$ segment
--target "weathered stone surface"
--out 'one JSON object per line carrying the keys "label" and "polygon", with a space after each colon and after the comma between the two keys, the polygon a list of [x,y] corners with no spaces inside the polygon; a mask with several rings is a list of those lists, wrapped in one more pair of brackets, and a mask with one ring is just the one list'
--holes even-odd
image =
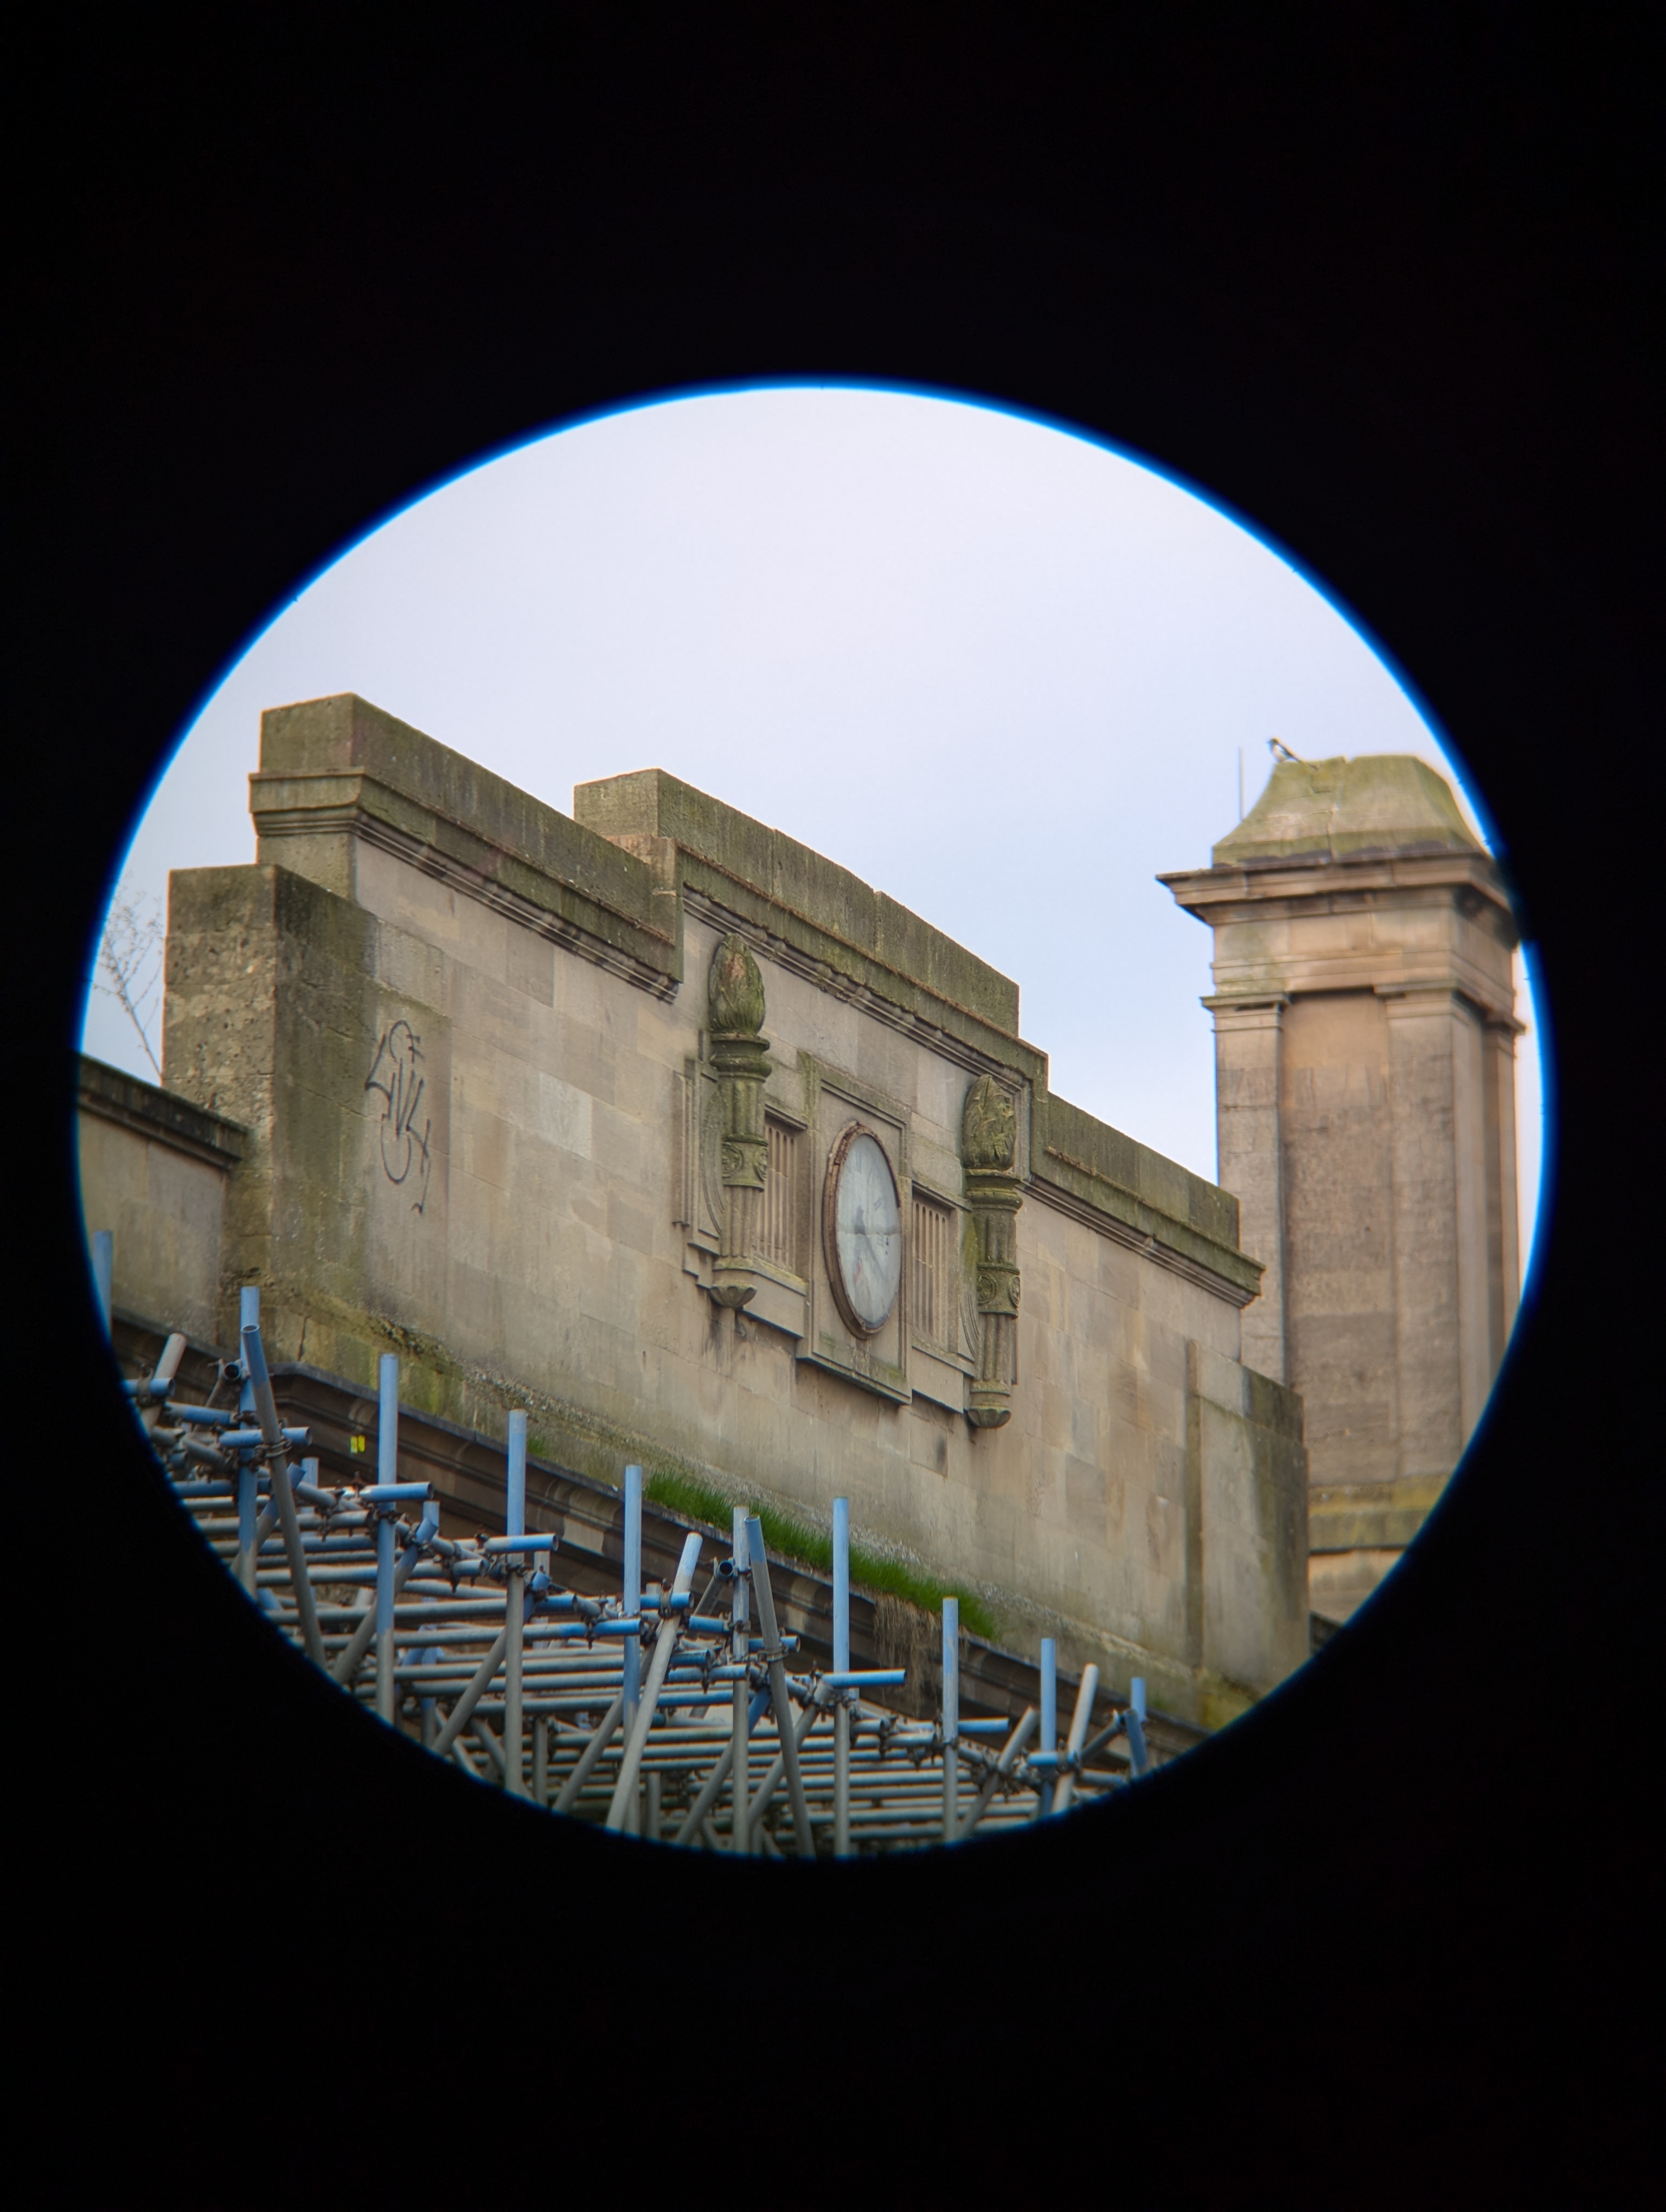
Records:
{"label": "weathered stone surface", "polygon": [[1254,859],[1284,860],[1306,854],[1332,859],[1364,852],[1480,851],[1449,787],[1435,770],[1414,756],[1336,757],[1316,763],[1280,761],[1258,802],[1238,826],[1213,848],[1214,864]]}
{"label": "weathered stone surface", "polygon": [[[1018,1039],[1015,988],[842,869],[657,771],[581,787],[575,824],[356,700],[268,715],[254,796],[263,857],[254,868],[185,872],[173,878],[166,1024],[169,1085],[247,1124],[247,1153],[228,1204],[219,1294],[221,1340],[229,1339],[238,1282],[258,1280],[273,1351],[368,1388],[380,1350],[400,1350],[407,1398],[441,1419],[496,1433],[512,1405],[527,1406],[547,1456],[609,1481],[628,1458],[778,1504],[818,1526],[843,1494],[863,1540],[987,1593],[1020,1649],[1053,1633],[1068,1662],[1097,1662],[1114,1685],[1144,1673],[1157,1704],[1211,1725],[1240,1710],[1305,1654],[1304,1536],[1289,1496],[1302,1445],[1292,1400],[1238,1366],[1239,1315],[1261,1273],[1239,1249],[1233,1199],[1047,1093],[1045,1060]],[[893,1166],[907,1223],[915,1190],[938,1210],[934,1334],[920,1334],[904,1292],[879,1334],[854,1342],[829,1296],[820,1200],[830,1150],[853,1118],[877,1135]],[[760,1208],[775,1157],[801,1179],[793,1249],[764,1251]],[[745,1265],[745,1308],[713,1303],[725,1261]],[[994,1383],[1010,1419],[977,1425],[978,1389]]]}
{"label": "weathered stone surface", "polygon": [[82,1206],[88,1234],[108,1230],[113,1239],[112,1302],[115,1311],[151,1328],[181,1329],[198,1345],[213,1346],[219,1338],[218,1300],[227,1186],[245,1153],[245,1133],[238,1125],[112,1067],[83,1057],[78,1070],[77,1144]]}
{"label": "weathered stone surface", "polygon": [[1395,1547],[1410,1540],[1477,1423],[1514,1317],[1517,1294],[1513,1064],[1513,917],[1498,871],[1464,825],[1450,788],[1421,761],[1392,757],[1280,764],[1250,816],[1214,848],[1212,868],[1161,878],[1213,931],[1219,1155],[1222,1183],[1239,1197],[1244,1249],[1264,1264],[1262,1295],[1244,1313],[1245,1362],[1296,1387],[1305,1404],[1316,1606],[1339,1619],[1374,1586]]}
{"label": "weathered stone surface", "polygon": [[661,836],[828,933],[854,950],[1016,1036],[1018,1024],[1017,986],[959,946],[834,862],[657,769],[581,784],[575,791],[575,819],[605,837]]}

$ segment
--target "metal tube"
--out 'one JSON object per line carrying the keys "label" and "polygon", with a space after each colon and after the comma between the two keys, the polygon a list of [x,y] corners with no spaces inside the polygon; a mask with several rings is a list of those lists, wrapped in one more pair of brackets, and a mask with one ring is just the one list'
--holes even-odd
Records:
{"label": "metal tube", "polygon": [[623,1690],[615,1695],[556,1799],[555,1811],[563,1814],[569,1812],[593,1771],[611,1743],[619,1726],[623,1709]]}
{"label": "metal tube", "polygon": [[524,1729],[523,1704],[525,1576],[520,1563],[512,1563],[508,1568],[505,1595],[505,1636],[506,1639],[504,1747],[507,1762],[506,1786],[509,1794],[520,1798],[526,1796],[522,1759]]}
{"label": "metal tube", "polygon": [[106,1339],[112,1335],[112,1312],[113,1238],[111,1231],[98,1231],[93,1236],[91,1258],[95,1301]]}
{"label": "metal tube", "polygon": [[749,1808],[749,1826],[761,1850],[768,1844],[768,1834],[760,1823],[783,1777],[787,1774],[789,1753],[795,1769],[799,1767],[800,1751],[823,1709],[812,1705],[796,1718],[795,1725],[781,1739],[781,1748],[763,1777]]}
{"label": "metal tube", "polygon": [[150,1401],[142,1412],[141,1423],[147,1434],[153,1432],[163,1414],[167,1395],[175,1378],[187,1346],[185,1335],[176,1332],[168,1336],[151,1376],[149,1389]]}
{"label": "metal tube", "polygon": [[[471,1721],[476,1706],[501,1665],[507,1640],[507,1630],[499,1634],[457,1700],[441,1732],[434,1749],[441,1756],[447,1755]],[[388,1671],[391,1693],[392,1669],[391,1663]]]}
{"label": "metal tube", "polygon": [[[672,1840],[678,1846],[690,1843],[716,1802],[734,1767],[736,1747],[733,1739],[709,1770],[693,1803]],[[739,1834],[744,1838],[746,1830],[745,1795],[747,1784],[744,1777],[733,1794],[739,1810],[736,1817]],[[732,1846],[739,1850],[746,1849],[744,1840]],[[737,1827],[732,1825],[732,1835]]]}
{"label": "metal tube", "polygon": [[[640,1614],[641,1555],[642,1474],[641,1466],[627,1465],[624,1474],[624,1505],[622,1583],[623,1611],[629,1617]],[[623,1683],[625,1700],[623,1723],[628,1735],[635,1721],[640,1698],[640,1645],[633,1640],[626,1647]],[[634,1817],[628,1824],[628,1831],[635,1831]]]}
{"label": "metal tube", "polygon": [[[664,1620],[658,1633],[645,1690],[628,1731],[627,1741],[605,1824],[612,1831],[626,1830],[630,1813],[638,1809],[635,1803],[636,1784],[648,1731],[654,1719],[658,1699],[679,1638],[681,1622],[674,1613]],[[686,1593],[690,1587],[703,1540],[697,1532],[690,1532],[685,1538],[673,1584],[675,1593]]]}
{"label": "metal tube", "polygon": [[1073,1801],[1082,1750],[1099,1680],[1098,1666],[1091,1664],[1085,1669],[1079,1684],[1066,1750],[1067,1766],[1055,1796],[1055,1812],[1061,1814],[1068,1809]]}
{"label": "metal tube", "polygon": [[471,1718],[470,1725],[471,1733],[489,1755],[498,1773],[500,1780],[507,1784],[509,1770],[505,1751],[483,1717],[477,1712]]}
{"label": "metal tube", "polygon": [[[833,1545],[832,1642],[833,1680],[842,1692],[848,1686],[840,1678],[850,1672],[849,1585],[849,1508],[848,1498],[833,1500]],[[841,1694],[834,1711],[834,1854],[838,1859],[850,1856],[850,1714],[848,1698]]]}
{"label": "metal tube", "polygon": [[[268,1443],[263,1428],[258,1425],[253,1427],[222,1431],[217,1440],[223,1450],[257,1449]],[[277,1441],[278,1444],[301,1449],[311,1441],[311,1431],[305,1427],[280,1427]],[[266,1534],[277,1525],[275,1510],[267,1525]]]}
{"label": "metal tube", "polygon": [[1038,1716],[1034,1707],[1027,1707],[1008,1737],[997,1762],[982,1784],[979,1795],[959,1832],[962,1841],[970,1836],[988,1810],[998,1792],[1000,1781],[1012,1771],[1025,1746],[1037,1729]]}
{"label": "metal tube", "polygon": [[[1041,1639],[1040,1722],[1041,1754],[1049,1769],[1056,1762],[1057,1740],[1056,1704],[1056,1642],[1052,1637]],[[1053,1810],[1055,1788],[1052,1772],[1047,1771],[1042,1787],[1041,1817],[1049,1817]]]}
{"label": "metal tube", "polygon": [[505,1530],[508,1534],[518,1534],[526,1528],[526,1454],[527,1449],[527,1415],[524,1410],[517,1409],[509,1412],[508,1427],[507,1487]]}
{"label": "metal tube", "polygon": [[781,1741],[781,1753],[793,1813],[798,1855],[806,1860],[813,1856],[813,1840],[799,1761],[797,1743],[761,1523],[757,1516],[748,1516],[748,1540],[752,1583],[758,1600],[761,1626],[763,1632],[764,1656]]}
{"label": "metal tube", "polygon": [[[375,1606],[368,1607],[349,1643],[331,1668],[331,1678],[345,1687],[351,1683],[376,1632],[378,1616]],[[395,1566],[394,1593],[404,1588],[423,1559],[424,1544],[437,1529],[437,1522],[426,1515]]]}
{"label": "metal tube", "polygon": [[1118,1712],[1110,1723],[1085,1745],[1082,1753],[1082,1764],[1085,1767],[1124,1729],[1126,1716]]}
{"label": "metal tube", "polygon": [[943,1841],[954,1843],[958,1832],[958,1695],[959,1623],[958,1599],[946,1595],[942,1601],[942,1632]]}
{"label": "metal tube", "polygon": [[321,1668],[326,1662],[311,1583],[307,1573],[289,1464],[282,1448],[283,1434],[258,1322],[251,1322],[241,1332],[243,1358],[269,1458],[271,1487],[289,1567],[293,1595],[308,1657]]}
{"label": "metal tube", "polygon": [[1144,1727],[1146,1714],[1146,1682],[1144,1678],[1134,1677],[1130,1684],[1130,1704],[1123,1717],[1130,1747],[1132,1773],[1135,1778],[1142,1777],[1150,1771],[1150,1762]]}
{"label": "metal tube", "polygon": [[[503,1741],[506,1790],[512,1796],[523,1798],[526,1794],[522,1769],[525,1567],[521,1559],[508,1558],[505,1596],[506,1659]],[[508,1423],[506,1516],[506,1533],[520,1533],[525,1527],[526,1470],[527,1418],[524,1410],[511,1410]]]}
{"label": "metal tube", "polygon": [[[379,1506],[376,1534],[377,1577],[375,1606],[376,1707],[379,1716],[390,1725],[395,1719],[393,1665],[394,1528],[391,1506]],[[396,1354],[382,1354],[379,1363],[378,1486],[392,1486],[398,1483],[398,1360]]]}
{"label": "metal tube", "polygon": [[832,1503],[832,1662],[836,1674],[850,1671],[849,1507],[848,1498],[837,1498]]}
{"label": "metal tube", "polygon": [[547,1809],[549,1795],[549,1716],[540,1711],[534,1717],[532,1736],[532,1800],[541,1808]]}
{"label": "metal tube", "polygon": [[[258,1550],[257,1520],[257,1475],[253,1462],[246,1455],[239,1463],[237,1474],[239,1536],[236,1574],[252,1597],[255,1591],[255,1564]],[[259,1291],[257,1285],[244,1285],[240,1290],[240,1344],[242,1328],[258,1324]],[[239,1394],[239,1413],[246,1415],[252,1408],[252,1389],[245,1371]]]}
{"label": "metal tube", "polygon": [[[742,1670],[733,1684],[730,1767],[733,1775],[732,1850],[743,1853],[749,1850],[747,1816],[751,1787],[749,1738],[751,1687],[748,1677],[749,1638],[749,1599],[747,1516],[744,1508],[735,1507],[732,1517],[732,1560],[735,1573],[732,1586],[732,1662]],[[678,1842],[688,1840],[688,1834],[679,1830]],[[711,1809],[708,1803],[700,1808],[702,1817]]]}

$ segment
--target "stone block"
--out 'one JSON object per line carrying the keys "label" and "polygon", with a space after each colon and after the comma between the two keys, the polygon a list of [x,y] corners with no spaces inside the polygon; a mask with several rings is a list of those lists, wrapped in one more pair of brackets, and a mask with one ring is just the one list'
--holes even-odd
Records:
{"label": "stone block", "polygon": [[506,932],[504,976],[510,987],[544,1006],[554,1006],[555,946],[551,941],[511,925]]}

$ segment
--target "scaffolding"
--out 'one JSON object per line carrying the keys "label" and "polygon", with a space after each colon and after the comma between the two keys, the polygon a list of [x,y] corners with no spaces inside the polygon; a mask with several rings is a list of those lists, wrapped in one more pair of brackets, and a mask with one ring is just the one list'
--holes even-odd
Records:
{"label": "scaffolding", "polygon": [[[642,1469],[624,1468],[623,1562],[618,1593],[598,1596],[561,1585],[556,1535],[526,1528],[526,1414],[508,1415],[507,1524],[503,1534],[454,1540],[442,1535],[433,1485],[398,1480],[399,1361],[380,1359],[376,1480],[361,1486],[322,1484],[307,1429],[282,1425],[261,1336],[257,1288],[240,1291],[240,1358],[223,1363],[204,1404],[176,1395],[186,1338],[171,1334],[153,1370],[125,1386],[177,1499],[211,1550],[278,1632],[362,1706],[472,1778],[545,1810],[668,1844],[757,1855],[844,1857],[964,1842],[1057,1815],[1126,1787],[1149,1770],[1143,1680],[1106,1725],[1090,1734],[1100,1670],[1084,1669],[1061,1744],[1055,1643],[1042,1640],[1038,1703],[1005,1718],[961,1716],[958,1601],[943,1600],[941,1691],[934,1719],[913,1718],[885,1699],[907,1681],[906,1669],[851,1667],[848,1501],[834,1501],[832,1667],[795,1669],[799,1638],[781,1630],[763,1534],[757,1517],[736,1508],[727,1550],[708,1561],[706,1536],[690,1529],[671,1583],[642,1581]],[[101,1231],[94,1245],[94,1281],[110,1324],[110,1238]]]}

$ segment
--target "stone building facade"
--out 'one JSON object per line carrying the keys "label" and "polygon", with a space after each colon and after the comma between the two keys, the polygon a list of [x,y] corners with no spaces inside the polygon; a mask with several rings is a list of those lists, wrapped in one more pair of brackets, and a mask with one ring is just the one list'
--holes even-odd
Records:
{"label": "stone building facade", "polygon": [[1260,1294],[1243,1314],[1243,1358],[1302,1396],[1310,1469],[1310,1590],[1316,1612],[1344,1620],[1401,1556],[1451,1473],[1482,1411],[1515,1316],[1519,1285],[1515,1114],[1514,918],[1498,868],[1466,828],[1449,786],[1413,757],[1279,763],[1255,809],[1213,850],[1211,867],[1162,878],[1181,905],[1213,929],[1219,1179],[1238,1199],[1243,1248],[1264,1265]]}
{"label": "stone building facade", "polygon": [[[861,1541],[982,1595],[1014,1652],[1054,1633],[1067,1664],[1099,1663],[1109,1686],[1145,1674],[1154,1703],[1195,1725],[1217,1726],[1298,1666],[1309,1650],[1307,1467],[1297,1395],[1241,1358],[1241,1320],[1262,1272],[1240,1246],[1236,1200],[1050,1094],[1045,1055],[1020,1038],[1017,987],[911,914],[813,852],[657,770],[580,786],[569,818],[356,697],[269,711],[250,796],[259,842],[253,866],[176,872],[170,887],[163,1056],[166,1094],[243,1133],[224,1179],[216,1340],[233,1340],[237,1285],[257,1281],[273,1360],[368,1391],[379,1352],[402,1352],[408,1401],[458,1433],[501,1436],[509,1407],[529,1407],[538,1453],[592,1481],[617,1484],[624,1462],[824,1525],[843,1494]],[[895,1288],[862,1304],[840,1208],[854,1158],[896,1202]],[[127,1273],[118,1246],[117,1304],[167,1320],[169,1284]],[[447,1510],[479,1513],[461,1486]]]}

